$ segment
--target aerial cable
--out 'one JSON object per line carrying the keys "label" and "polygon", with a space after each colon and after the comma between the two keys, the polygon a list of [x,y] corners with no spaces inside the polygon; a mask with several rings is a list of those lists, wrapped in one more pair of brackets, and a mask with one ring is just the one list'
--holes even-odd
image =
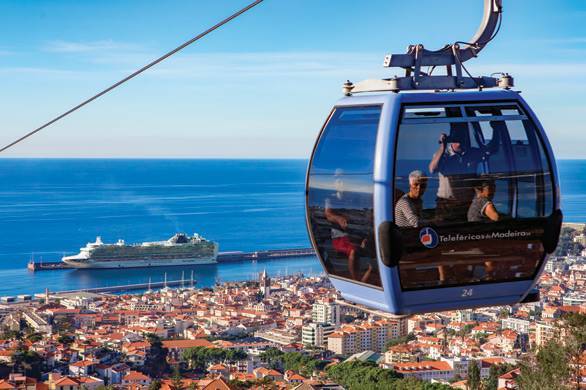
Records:
{"label": "aerial cable", "polygon": [[0,153],[23,141],[33,135],[70,114],[114,89],[140,74],[197,41],[210,33],[226,24],[264,1],[265,0],[256,0],[245,7],[189,40],[158,58],[131,74],[86,100],[67,111],[26,134],[0,149]]}

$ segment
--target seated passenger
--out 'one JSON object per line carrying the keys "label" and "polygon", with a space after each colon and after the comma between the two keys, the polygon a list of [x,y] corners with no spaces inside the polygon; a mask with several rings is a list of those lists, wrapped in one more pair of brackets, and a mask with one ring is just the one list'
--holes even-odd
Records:
{"label": "seated passenger", "polygon": [[418,227],[422,225],[422,211],[423,205],[422,198],[425,192],[427,185],[427,179],[420,170],[410,172],[409,177],[409,192],[403,195],[396,204],[395,209],[395,224],[400,227]]}
{"label": "seated passenger", "polygon": [[495,183],[493,179],[489,178],[482,178],[482,176],[474,187],[476,195],[468,210],[467,217],[469,222],[498,221],[500,217],[492,201],[495,190]]}

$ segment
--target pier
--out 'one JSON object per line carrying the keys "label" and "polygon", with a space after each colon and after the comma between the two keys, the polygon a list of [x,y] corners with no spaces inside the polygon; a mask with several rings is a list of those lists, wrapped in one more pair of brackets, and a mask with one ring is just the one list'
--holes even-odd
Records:
{"label": "pier", "polygon": [[185,279],[183,280],[164,281],[144,283],[113,286],[89,288],[77,290],[63,291],[58,292],[59,294],[68,293],[90,292],[93,293],[111,293],[141,290],[149,290],[169,287],[193,287],[196,281]]}
{"label": "pier", "polygon": [[[296,257],[312,256],[316,254],[312,248],[292,248],[290,249],[286,249],[268,250],[249,252],[234,251],[230,252],[219,252],[217,259],[217,263],[226,263],[250,261],[265,260],[282,259]],[[76,269],[63,262],[39,262],[32,260],[27,264],[27,269],[32,272],[39,271],[61,270],[68,269]],[[178,267],[185,267],[192,266],[194,265],[178,265]]]}
{"label": "pier", "polygon": [[97,287],[72,290],[55,291],[49,292],[47,289],[45,293],[38,293],[33,295],[4,296],[0,297],[0,303],[5,304],[24,304],[39,300],[48,299],[49,296],[54,297],[58,296],[63,297],[69,294],[89,293],[98,294],[119,293],[137,291],[142,290],[149,291],[168,288],[194,288],[196,283],[192,273],[191,279],[172,280],[168,281],[166,280],[162,281],[142,283],[122,285]]}

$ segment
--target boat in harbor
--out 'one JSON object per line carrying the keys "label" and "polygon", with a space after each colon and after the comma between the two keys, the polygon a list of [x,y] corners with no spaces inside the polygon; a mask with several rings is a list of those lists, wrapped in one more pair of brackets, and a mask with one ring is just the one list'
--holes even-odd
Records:
{"label": "boat in harbor", "polygon": [[181,266],[211,264],[217,263],[218,250],[219,246],[217,242],[209,241],[197,234],[190,236],[183,233],[177,233],[167,241],[145,242],[137,244],[127,244],[122,240],[112,244],[104,243],[101,237],[97,237],[95,242],[91,243],[80,249],[80,254],[69,256],[63,256],[62,261],[72,268],[128,268],[170,266]]}

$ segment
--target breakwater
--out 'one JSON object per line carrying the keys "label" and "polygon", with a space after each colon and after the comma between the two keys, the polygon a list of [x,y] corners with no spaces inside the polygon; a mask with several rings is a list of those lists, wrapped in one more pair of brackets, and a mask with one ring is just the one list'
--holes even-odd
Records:
{"label": "breakwater", "polygon": [[[219,252],[217,260],[218,263],[229,263],[251,261],[263,260],[282,259],[296,257],[311,256],[315,254],[314,250],[311,248],[291,248],[289,249],[268,250],[249,252],[236,251],[228,252]],[[30,261],[27,266],[28,270],[33,272],[38,271],[44,271],[70,269],[75,269],[64,262],[42,262]],[[184,267],[186,265],[178,265]]]}

